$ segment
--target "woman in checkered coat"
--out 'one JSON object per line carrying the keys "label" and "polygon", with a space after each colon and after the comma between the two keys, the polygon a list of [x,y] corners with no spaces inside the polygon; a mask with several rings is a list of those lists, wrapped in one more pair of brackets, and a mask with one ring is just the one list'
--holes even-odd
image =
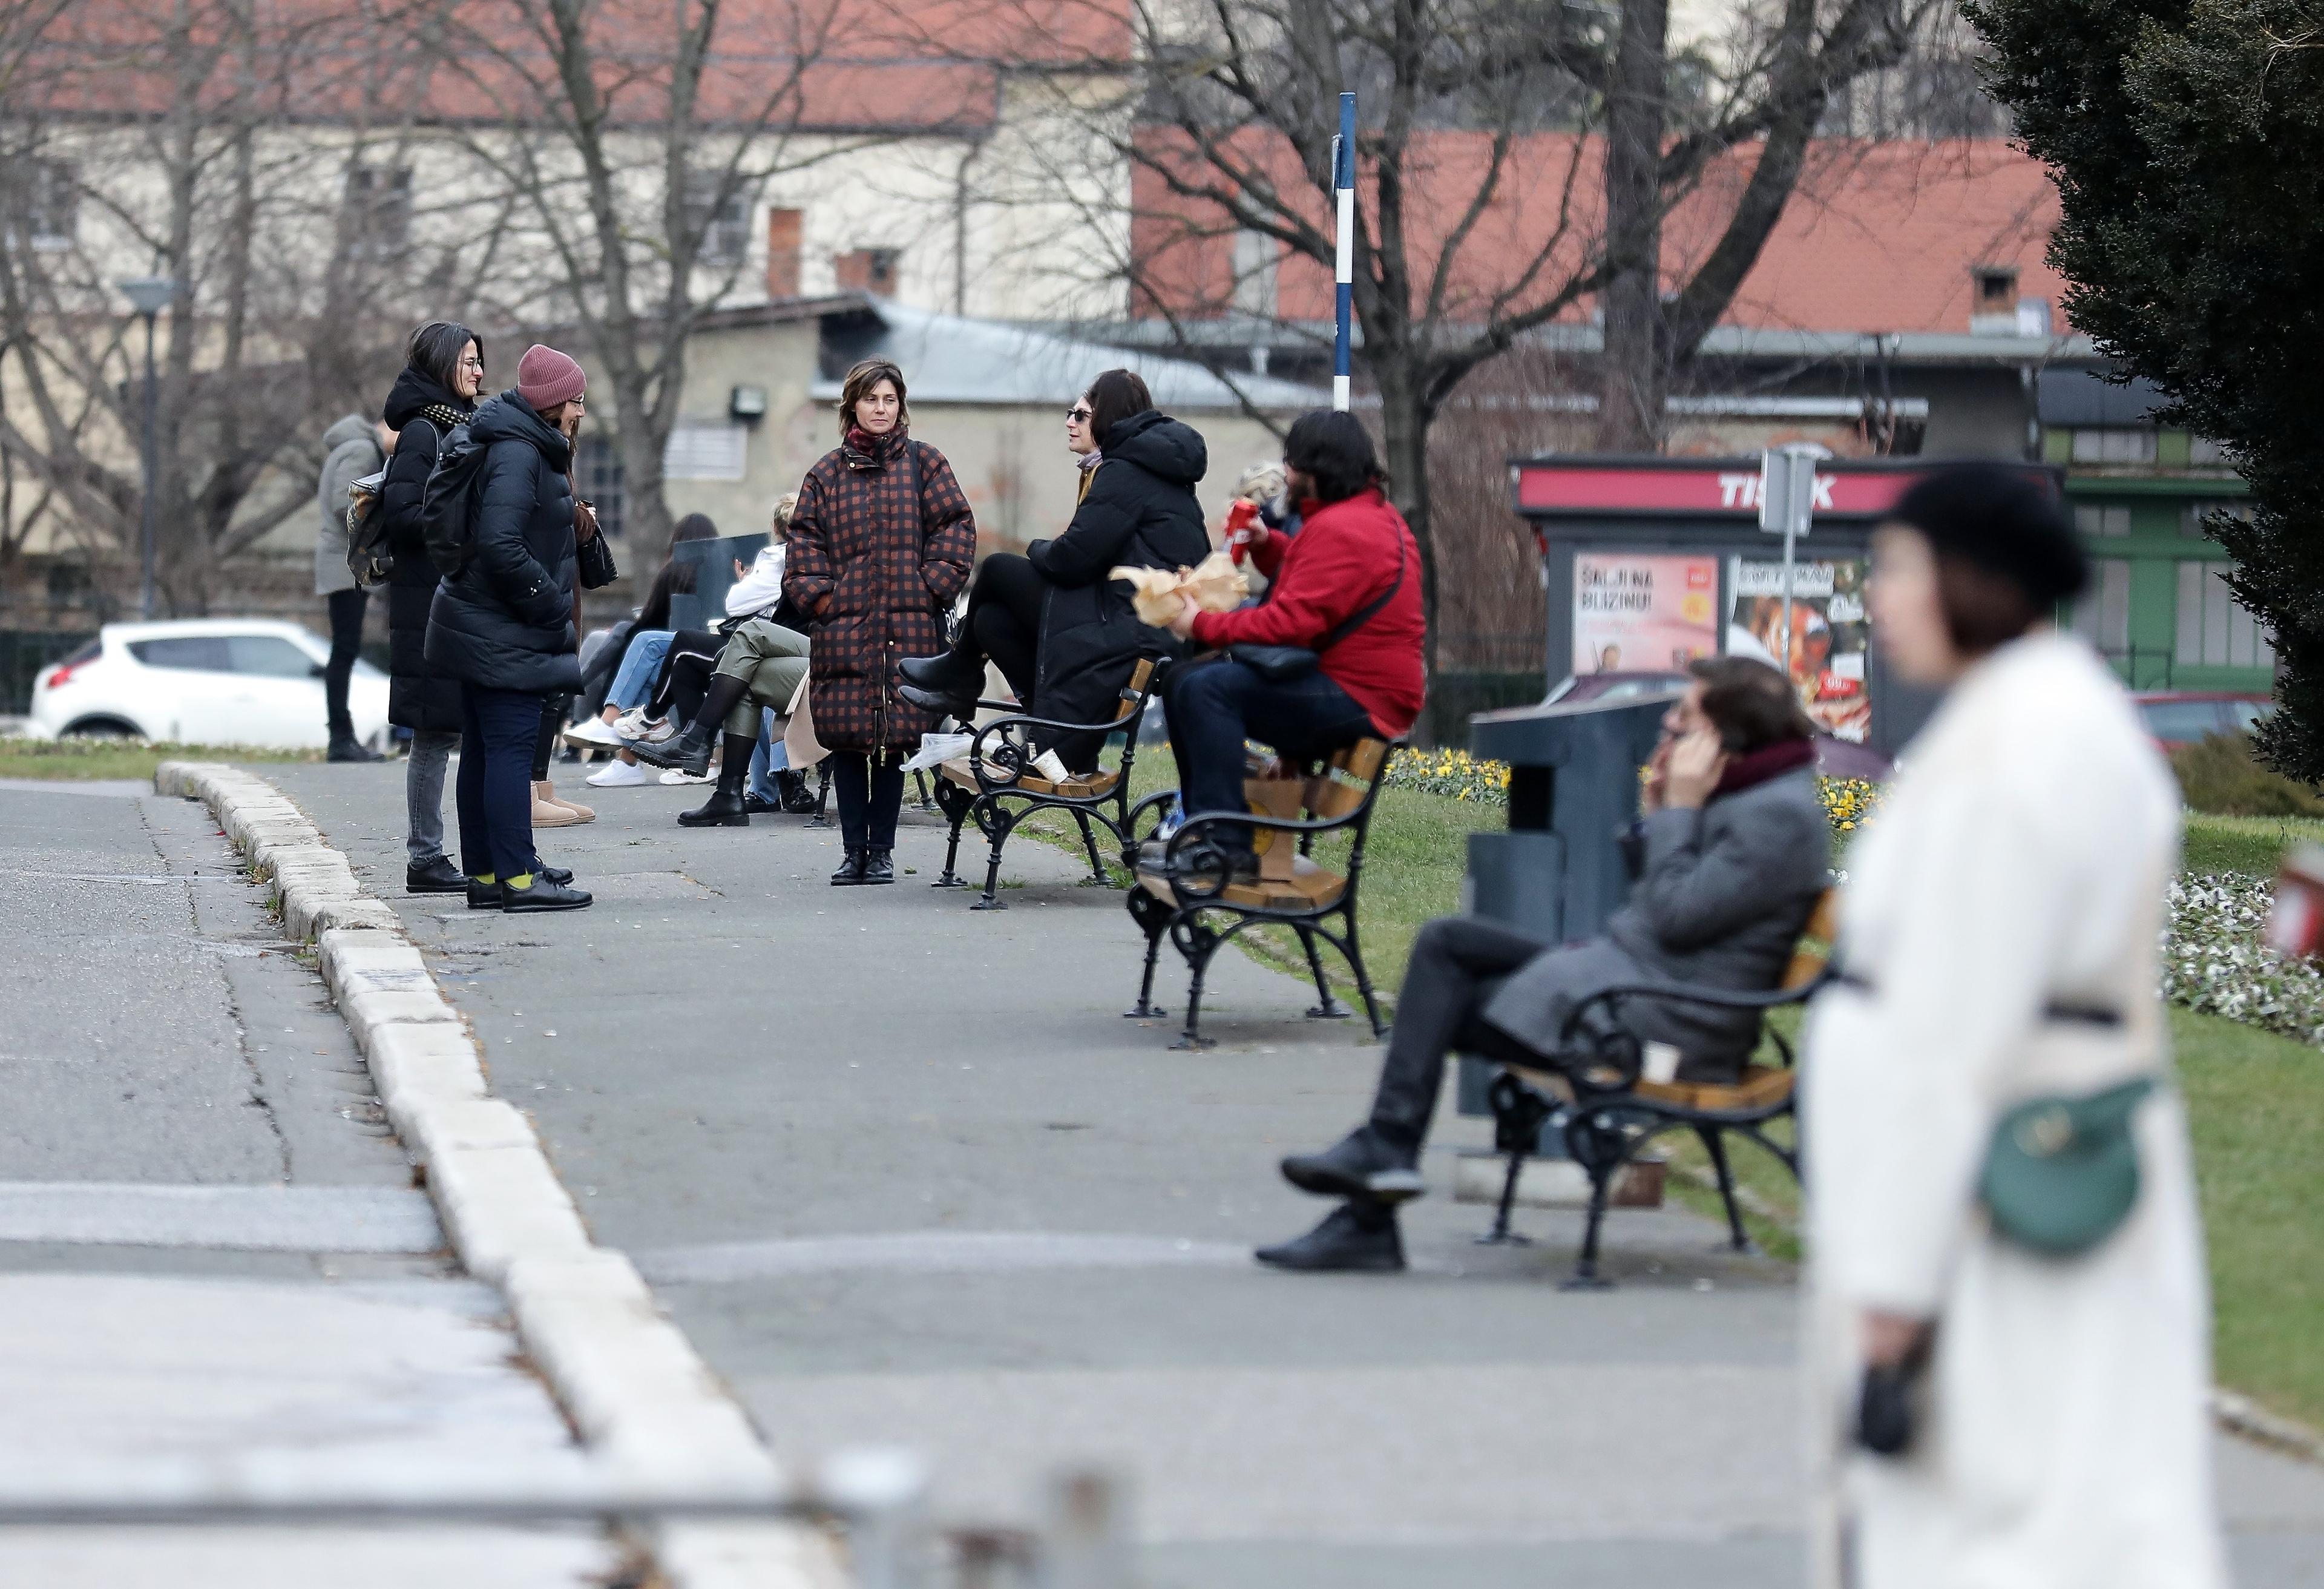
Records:
{"label": "woman in checkered coat", "polygon": [[846,855],[834,885],[893,882],[892,849],[904,785],[900,762],[936,724],[935,716],[899,698],[898,664],[903,658],[934,653],[945,644],[943,618],[969,578],[976,544],[973,513],[948,462],[936,448],[909,439],[905,380],[896,365],[876,358],[856,365],[846,376],[838,410],[844,444],[816,463],[804,479],[790,531],[783,594],[807,620],[811,643],[809,705],[817,740],[829,751]]}

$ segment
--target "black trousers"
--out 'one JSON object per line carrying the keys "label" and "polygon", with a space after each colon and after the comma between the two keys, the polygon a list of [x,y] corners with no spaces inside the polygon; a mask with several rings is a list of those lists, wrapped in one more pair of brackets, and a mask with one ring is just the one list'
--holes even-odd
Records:
{"label": "black trousers", "polygon": [[1031,709],[1042,614],[1047,583],[1025,556],[998,552],[986,557],[978,567],[971,586],[966,610],[954,643],[954,653],[982,665],[987,659],[998,666],[1025,707]]}
{"label": "black trousers", "polygon": [[368,592],[357,587],[331,593],[327,598],[331,643],[324,676],[328,731],[333,740],[353,739],[354,728],[348,707],[349,683],[353,666],[359,656]]}
{"label": "black trousers", "polygon": [[558,695],[543,698],[540,726],[536,736],[531,770],[532,778],[536,782],[549,779],[550,762],[558,739],[569,718],[572,697]]}
{"label": "black trousers", "polygon": [[905,782],[900,759],[890,754],[874,760],[862,753],[833,753],[830,757],[833,785],[845,849],[893,850]]}
{"label": "black trousers", "polygon": [[666,653],[649,710],[655,718],[664,718],[676,710],[680,727],[690,725],[697,715],[724,643],[721,636],[710,631],[677,631]]}
{"label": "black trousers", "polygon": [[1506,1063],[1547,1067],[1550,1058],[1481,1020],[1480,1012],[1508,975],[1552,946],[1516,928],[1474,917],[1447,917],[1428,923],[1415,941],[1370,1122],[1379,1133],[1399,1145],[1416,1149],[1425,1140],[1442,1088],[1448,1053],[1463,1051]]}

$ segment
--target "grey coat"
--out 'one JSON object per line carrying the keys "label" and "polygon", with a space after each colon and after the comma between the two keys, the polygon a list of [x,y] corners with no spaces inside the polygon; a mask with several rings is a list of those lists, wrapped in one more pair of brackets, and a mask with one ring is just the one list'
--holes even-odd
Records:
{"label": "grey coat", "polygon": [[[1598,939],[1545,951],[1512,974],[1485,1006],[1482,1019],[1539,1052],[1555,1053],[1563,1022],[1578,999],[1600,989],[1632,982],[1674,982],[1736,991],[1770,990],[1777,984],[1830,877],[1830,828],[1812,770],[1803,768],[1710,801],[1702,810],[1665,810],[1646,817],[1623,841],[1634,880],[1630,895]],[[1756,1013],[1667,1002],[1627,1001],[1623,1024],[1643,1039],[1672,1043],[1683,1053],[1681,1075],[1690,1080],[1733,1076],[1747,1058],[1760,1024]]]}
{"label": "grey coat", "polygon": [[324,596],[355,588],[356,582],[349,568],[346,518],[352,482],[381,470],[386,459],[371,421],[357,414],[350,414],[335,422],[322,438],[327,456],[318,477],[318,502],[321,522],[315,554],[315,594]]}

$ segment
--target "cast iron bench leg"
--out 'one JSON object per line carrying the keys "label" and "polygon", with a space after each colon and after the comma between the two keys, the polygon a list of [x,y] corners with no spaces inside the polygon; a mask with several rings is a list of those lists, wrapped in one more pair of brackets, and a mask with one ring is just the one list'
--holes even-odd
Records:
{"label": "cast iron bench leg", "polygon": [[1075,810],[1074,814],[1091,864],[1093,882],[1111,886],[1111,879],[1099,857],[1097,848],[1088,814],[1084,811]]}
{"label": "cast iron bench leg", "polygon": [[965,881],[958,875],[955,867],[963,824],[967,814],[964,810],[960,816],[953,820],[949,831],[946,857],[942,874],[931,886],[937,888],[957,888],[968,886]]}
{"label": "cast iron bench leg", "polygon": [[1319,1003],[1305,1012],[1310,1019],[1347,1019],[1352,1012],[1332,993],[1320,958],[1314,928],[1303,923],[1294,925],[1303,946],[1319,996]]}
{"label": "cast iron bench leg", "polygon": [[1708,1125],[1697,1125],[1694,1129],[1712,1161],[1729,1227],[1731,1251],[1748,1253],[1753,1247],[1739,1215],[1735,1187],[1721,1131]]}
{"label": "cast iron bench leg", "polygon": [[1190,957],[1192,973],[1187,1002],[1185,1025],[1181,1036],[1172,1046],[1174,1049],[1198,1050],[1215,1047],[1215,1039],[1204,1038],[1199,1032],[1200,1006],[1207,966],[1213,956],[1224,939],[1204,932],[1194,938],[1194,952]]}

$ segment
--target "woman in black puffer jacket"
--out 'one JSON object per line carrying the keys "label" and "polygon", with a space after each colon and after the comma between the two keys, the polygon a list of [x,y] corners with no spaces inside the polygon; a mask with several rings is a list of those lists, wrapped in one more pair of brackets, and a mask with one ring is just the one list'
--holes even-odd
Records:
{"label": "woman in black puffer jacket", "polygon": [[447,435],[471,416],[484,374],[481,341],[466,326],[437,320],[417,328],[408,344],[407,363],[386,400],[383,418],[398,435],[396,450],[390,457],[377,510],[394,564],[387,592],[392,666],[388,720],[412,732],[407,770],[407,892],[463,892],[467,881],[444,853],[441,798],[450,754],[457,746],[463,725],[458,680],[425,661],[425,635],[438,575],[426,550],[419,516],[425,485]]}
{"label": "woman in black puffer jacket", "polygon": [[[1116,566],[1170,569],[1199,564],[1212,549],[1194,487],[1207,470],[1206,445],[1199,432],[1155,409],[1146,383],[1134,372],[1120,368],[1101,374],[1066,417],[1068,446],[1082,457],[1079,508],[1063,535],[1032,542],[1024,556],[993,553],[979,564],[951,651],[901,662],[905,699],[966,723],[973,718],[987,659],[998,664],[1027,711],[1056,722],[1104,723],[1120,709],[1119,696],[1140,655],[1159,657],[1171,648],[1170,635],[1139,622],[1127,583],[1108,577]],[[1082,734],[1062,737],[1052,746],[1068,767],[1085,771],[1102,747],[1103,734]]]}
{"label": "woman in black puffer jacket", "polygon": [[581,687],[575,624],[576,562],[587,568],[579,581],[595,588],[613,577],[612,560],[589,520],[579,526],[595,544],[580,548],[570,478],[573,438],[582,419],[585,375],[571,357],[537,344],[520,360],[518,386],[484,402],[469,423],[468,439],[484,455],[470,487],[468,552],[461,573],[443,579],[434,597],[425,647],[426,659],[462,683],[464,729],[457,799],[463,861],[471,880],[470,905],[517,912],[576,909],[590,904],[591,895],[568,886],[569,874],[545,877],[531,844],[531,767],[546,697],[576,694]]}

